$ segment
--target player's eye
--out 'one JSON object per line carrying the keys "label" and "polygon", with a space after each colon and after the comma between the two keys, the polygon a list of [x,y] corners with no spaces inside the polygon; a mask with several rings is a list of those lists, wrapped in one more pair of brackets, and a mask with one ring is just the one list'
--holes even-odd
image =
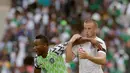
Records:
{"label": "player's eye", "polygon": [[89,31],[91,28],[88,28]]}

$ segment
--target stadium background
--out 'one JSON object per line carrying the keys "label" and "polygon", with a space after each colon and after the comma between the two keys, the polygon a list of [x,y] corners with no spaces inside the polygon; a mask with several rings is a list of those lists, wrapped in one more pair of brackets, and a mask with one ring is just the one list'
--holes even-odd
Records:
{"label": "stadium background", "polygon": [[[32,50],[33,45],[32,41],[36,35],[40,33],[43,34],[47,35],[51,44],[58,44],[58,43],[67,41],[72,35],[74,33],[78,30],[82,29],[81,25],[85,19],[90,18],[90,17],[95,20],[96,20],[100,29],[98,33],[99,36],[106,42],[107,48],[107,63],[104,67],[104,73],[130,73],[130,4],[129,0],[4,0],[0,0],[0,36],[1,40],[0,41],[0,73],[32,73],[33,71],[33,58],[34,54]],[[73,71],[73,73],[76,73],[77,68],[75,63],[71,61],[70,66]]]}

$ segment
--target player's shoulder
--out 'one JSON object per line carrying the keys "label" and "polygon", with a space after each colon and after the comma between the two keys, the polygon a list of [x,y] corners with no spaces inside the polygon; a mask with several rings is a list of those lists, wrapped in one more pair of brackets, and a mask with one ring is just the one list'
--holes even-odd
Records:
{"label": "player's shoulder", "polygon": [[58,44],[49,49],[49,52],[53,52],[57,54],[58,55],[62,55],[65,51],[65,46],[68,44],[66,43],[62,43]]}
{"label": "player's shoulder", "polygon": [[34,65],[36,69],[41,69],[39,66],[38,61],[38,57],[40,57],[36,54],[34,57]]}
{"label": "player's shoulder", "polygon": [[104,40],[98,37],[94,38],[99,42],[103,44],[105,44]]}
{"label": "player's shoulder", "polygon": [[105,43],[101,38],[97,37],[96,38],[96,39],[105,50],[106,50],[106,44]]}

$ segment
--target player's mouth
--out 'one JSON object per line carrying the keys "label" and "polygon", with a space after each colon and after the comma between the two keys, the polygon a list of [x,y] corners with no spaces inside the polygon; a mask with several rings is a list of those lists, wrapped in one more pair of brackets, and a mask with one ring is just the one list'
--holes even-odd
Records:
{"label": "player's mouth", "polygon": [[90,34],[86,34],[87,38],[89,35]]}
{"label": "player's mouth", "polygon": [[35,50],[36,53],[39,53],[37,52],[39,51]]}

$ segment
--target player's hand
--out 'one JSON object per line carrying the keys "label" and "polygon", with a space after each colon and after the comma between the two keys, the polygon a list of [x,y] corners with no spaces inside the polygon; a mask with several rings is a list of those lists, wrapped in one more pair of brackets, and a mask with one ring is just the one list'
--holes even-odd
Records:
{"label": "player's hand", "polygon": [[90,42],[95,45],[96,43],[97,45],[97,41],[95,39],[91,38],[82,37],[85,38],[83,39]]}
{"label": "player's hand", "polygon": [[81,38],[81,36],[82,35],[77,34],[73,35],[69,42],[74,43],[76,40]]}
{"label": "player's hand", "polygon": [[87,52],[82,50],[83,51],[79,51],[79,58],[82,59],[87,59],[89,56]]}

